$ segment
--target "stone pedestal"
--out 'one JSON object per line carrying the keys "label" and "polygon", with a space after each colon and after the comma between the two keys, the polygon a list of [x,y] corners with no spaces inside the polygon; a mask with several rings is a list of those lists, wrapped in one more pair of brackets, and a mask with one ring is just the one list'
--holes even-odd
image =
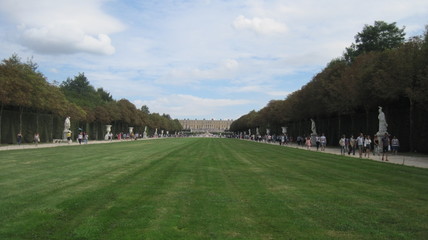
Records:
{"label": "stone pedestal", "polygon": [[67,141],[67,133],[70,131],[68,130],[64,130],[63,133],[63,139],[62,137],[63,141]]}
{"label": "stone pedestal", "polygon": [[315,133],[311,133],[311,138],[310,136],[311,140],[311,146],[316,146],[316,140],[317,134]]}

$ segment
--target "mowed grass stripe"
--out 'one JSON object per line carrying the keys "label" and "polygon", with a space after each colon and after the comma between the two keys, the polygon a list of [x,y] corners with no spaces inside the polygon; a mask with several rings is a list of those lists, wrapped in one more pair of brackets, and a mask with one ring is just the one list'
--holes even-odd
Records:
{"label": "mowed grass stripe", "polygon": [[[1,239],[286,239],[421,239],[427,235],[428,207],[427,170],[313,152],[304,150],[230,139],[168,139],[46,149],[0,152],[0,194],[0,235]],[[32,156],[31,162],[26,156]]]}

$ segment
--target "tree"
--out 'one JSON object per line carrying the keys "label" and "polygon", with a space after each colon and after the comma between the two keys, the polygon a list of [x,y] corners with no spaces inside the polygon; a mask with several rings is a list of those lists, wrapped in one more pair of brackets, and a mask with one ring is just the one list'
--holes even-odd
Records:
{"label": "tree", "polygon": [[99,88],[98,93],[93,86],[89,82],[84,73],[80,73],[72,79],[67,77],[67,80],[61,83],[60,87],[66,96],[68,100],[82,107],[88,107],[91,109],[95,108],[95,107],[104,103],[103,98],[108,99],[110,98],[109,93],[103,92],[105,91]]}
{"label": "tree", "polygon": [[399,46],[404,43],[405,39],[404,27],[400,29],[397,27],[395,22],[389,24],[383,21],[375,21],[373,26],[369,25],[365,25],[362,31],[358,33],[355,37],[355,42],[350,47],[345,49],[344,57],[347,62],[351,62],[359,55],[373,51],[383,51],[383,50],[395,48]]}
{"label": "tree", "polygon": [[102,88],[98,88],[97,91],[98,94],[101,99],[105,102],[109,102],[114,101],[112,95],[108,92],[107,92]]}
{"label": "tree", "polygon": [[150,114],[149,107],[145,105],[144,104],[141,108],[141,111],[147,114]]}

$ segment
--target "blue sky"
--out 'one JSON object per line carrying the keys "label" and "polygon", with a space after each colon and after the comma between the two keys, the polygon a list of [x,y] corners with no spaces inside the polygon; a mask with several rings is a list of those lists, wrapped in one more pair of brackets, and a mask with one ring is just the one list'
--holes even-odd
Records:
{"label": "blue sky", "polygon": [[24,60],[31,58],[39,65],[39,70],[51,81],[61,82],[82,72],[96,88],[102,87],[117,99],[126,98],[139,107],[146,104],[151,112],[166,113],[177,119],[236,119],[252,110],[260,110],[271,100],[285,99],[288,94],[299,89],[308,82],[333,59],[341,56],[345,48],[351,45],[356,34],[362,30],[365,24],[371,25],[378,19],[389,23],[396,22],[399,28],[405,26],[408,37],[422,34],[428,22],[428,0],[411,0],[407,1],[397,0],[298,0],[242,0],[226,1],[216,0],[37,0],[0,0],[0,58],[5,59],[16,53]]}

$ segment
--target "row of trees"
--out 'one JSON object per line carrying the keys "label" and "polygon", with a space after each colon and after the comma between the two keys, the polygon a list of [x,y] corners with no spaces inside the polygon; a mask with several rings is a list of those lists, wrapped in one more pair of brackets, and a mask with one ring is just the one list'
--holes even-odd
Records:
{"label": "row of trees", "polygon": [[[116,132],[127,132],[127,127],[132,126],[141,131],[146,125],[151,133],[156,129],[170,131],[181,131],[181,126],[178,120],[174,120],[167,114],[150,113],[147,105],[138,110],[134,104],[125,99],[116,101],[110,94],[101,88],[95,89],[89,82],[86,76],[82,73],[59,84],[48,82],[45,76],[37,70],[38,66],[30,60],[23,62],[16,54],[1,62],[0,68],[0,143],[11,143],[16,135],[4,132],[10,130],[9,126],[3,127],[2,120],[18,113],[18,132],[38,132],[42,125],[49,124],[44,121],[39,121],[41,115],[51,115],[61,121],[67,116],[71,116],[74,129],[83,128],[90,128],[94,130],[92,136],[102,137],[99,133],[105,124],[112,124]],[[59,123],[57,129],[49,136],[43,136],[46,141],[62,137],[63,124]],[[30,126],[23,126],[23,116],[29,116],[29,112],[34,118],[34,124]],[[52,127],[56,124],[49,123]]]}
{"label": "row of trees", "polygon": [[377,112],[378,106],[383,106],[389,125],[389,132],[394,131],[400,135],[404,147],[408,150],[415,150],[428,152],[428,141],[423,131],[428,114],[428,27],[424,35],[413,37],[405,41],[404,36],[404,28],[400,29],[396,27],[395,23],[389,24],[378,20],[373,26],[366,25],[361,33],[356,34],[356,43],[346,49],[344,55],[340,58],[333,60],[307,84],[299,90],[292,93],[283,100],[272,100],[261,111],[252,111],[232,123],[231,130],[237,132],[257,128],[271,128],[276,134],[281,134],[281,126],[293,126],[291,134],[296,135],[310,132],[301,129],[309,129],[310,118],[323,123],[319,132],[327,132],[332,128],[337,129],[330,136],[334,143],[342,133],[355,134],[362,132],[377,133]]}

